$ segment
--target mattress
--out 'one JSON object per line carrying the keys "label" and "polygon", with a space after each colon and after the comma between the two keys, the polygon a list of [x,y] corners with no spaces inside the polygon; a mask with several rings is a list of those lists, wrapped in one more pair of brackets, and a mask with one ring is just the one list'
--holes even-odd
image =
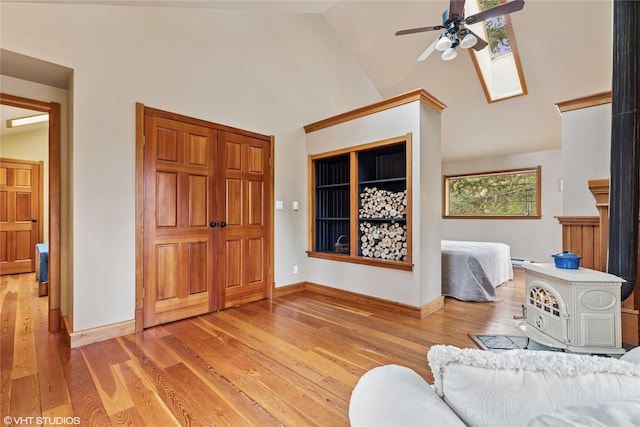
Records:
{"label": "mattress", "polygon": [[513,279],[513,268],[511,262],[510,248],[507,244],[495,242],[459,241],[443,240],[441,244],[442,256],[442,291],[443,295],[466,301],[474,301],[483,302],[496,300],[495,287]]}
{"label": "mattress", "polygon": [[48,242],[40,244],[36,244],[36,280],[41,283],[48,283],[48,257],[49,247]]}

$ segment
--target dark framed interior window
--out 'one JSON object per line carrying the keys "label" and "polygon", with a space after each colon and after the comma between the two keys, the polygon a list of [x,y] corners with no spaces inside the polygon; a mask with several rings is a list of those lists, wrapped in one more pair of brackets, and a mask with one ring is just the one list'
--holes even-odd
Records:
{"label": "dark framed interior window", "polygon": [[451,176],[444,176],[443,181],[444,190],[443,214],[445,218],[522,219],[541,219],[541,165],[537,167]]}

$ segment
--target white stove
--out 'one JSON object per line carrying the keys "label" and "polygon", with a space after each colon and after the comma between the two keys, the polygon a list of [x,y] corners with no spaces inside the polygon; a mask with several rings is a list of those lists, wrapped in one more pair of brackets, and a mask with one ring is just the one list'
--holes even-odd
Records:
{"label": "white stove", "polygon": [[523,307],[523,321],[518,322],[516,326],[524,335],[542,344],[572,352],[598,354],[620,354],[626,352],[622,347],[620,294],[621,284],[625,281],[614,275],[584,268],[576,269],[566,269],[556,268],[554,264],[536,264],[525,265],[525,295],[526,301]]}

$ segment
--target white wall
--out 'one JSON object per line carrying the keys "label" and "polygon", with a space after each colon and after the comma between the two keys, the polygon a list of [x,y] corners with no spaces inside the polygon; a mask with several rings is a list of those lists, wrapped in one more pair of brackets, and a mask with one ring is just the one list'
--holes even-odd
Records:
{"label": "white wall", "polygon": [[503,242],[511,246],[511,257],[543,262],[552,262],[550,255],[562,250],[562,232],[558,220],[554,217],[563,215],[562,193],[560,189],[560,179],[562,175],[561,150],[550,150],[538,152],[467,161],[443,163],[443,175],[452,175],[493,171],[542,166],[542,218],[529,220],[465,219],[442,219],[442,238],[453,240],[490,241]]}
{"label": "white wall", "polygon": [[418,307],[441,296],[441,275],[439,226],[440,211],[439,204],[431,205],[430,201],[439,194],[440,159],[440,114],[425,106],[418,100],[400,106],[309,133],[307,137],[307,150],[309,155],[327,152],[348,147],[379,141],[412,133],[412,210],[414,214],[412,219],[413,271],[406,271],[313,258],[307,260],[307,281]]}
{"label": "white wall", "polygon": [[595,179],[610,178],[611,114],[611,103],[569,111],[562,113],[562,159],[564,191],[563,196],[563,216],[598,216],[594,198],[588,187],[588,180]]}
{"label": "white wall", "polygon": [[[141,102],[149,106],[275,136],[275,198],[287,202],[306,199],[306,163],[303,125],[379,100],[380,96],[354,59],[347,52],[320,15],[301,15],[224,12],[207,9],[191,9],[61,4],[0,3],[0,41],[5,49],[73,68],[73,166],[69,173],[72,178],[73,202],[73,329],[77,331],[134,319],[135,263],[134,229],[135,215],[135,102]],[[288,209],[275,212],[275,279],[277,285],[301,281],[290,272],[292,262],[304,266],[307,228],[303,210],[297,212]]]}

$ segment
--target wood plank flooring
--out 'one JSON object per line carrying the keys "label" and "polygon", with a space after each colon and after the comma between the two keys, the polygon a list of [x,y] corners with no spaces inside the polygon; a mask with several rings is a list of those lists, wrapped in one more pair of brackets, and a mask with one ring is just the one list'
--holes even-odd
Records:
{"label": "wood plank flooring", "polygon": [[149,329],[144,332],[71,349],[64,333],[47,333],[46,298],[39,296],[33,274],[0,276],[0,353],[1,359],[0,416],[16,417],[12,424],[41,425],[79,424],[89,426],[171,426],[348,426],[348,405],[351,391],[362,374],[385,363],[409,366],[431,383],[432,376],[426,361],[426,354],[430,346],[437,343],[475,347],[468,334],[515,334],[513,315],[521,314],[524,289],[524,274],[519,270],[514,281],[498,288],[499,301],[495,303],[466,303],[447,298],[445,308],[423,319],[408,316],[406,312],[378,303],[373,304],[303,291]]}

